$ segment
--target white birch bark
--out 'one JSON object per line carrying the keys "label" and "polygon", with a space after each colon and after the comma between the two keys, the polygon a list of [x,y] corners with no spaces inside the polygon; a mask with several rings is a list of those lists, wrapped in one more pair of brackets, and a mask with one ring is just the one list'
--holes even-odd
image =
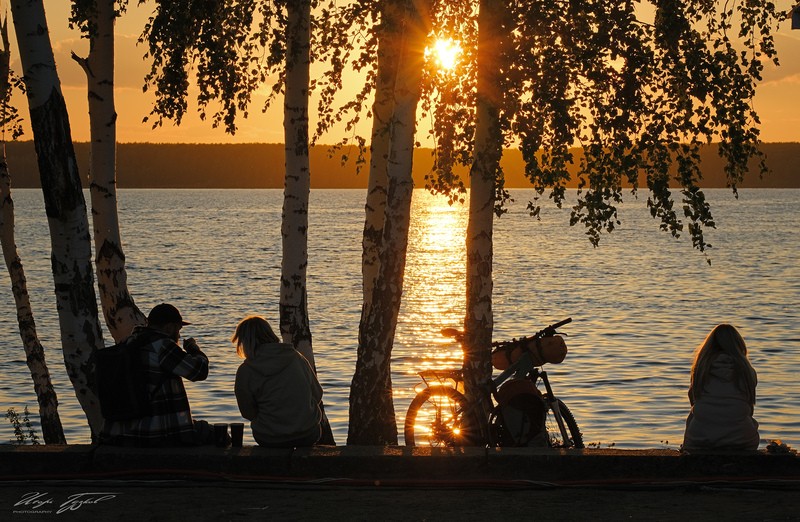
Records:
{"label": "white birch bark", "polygon": [[[308,218],[310,187],[310,172],[308,122],[308,113],[310,70],[310,1],[305,0],[287,4],[287,33],[286,84],[284,104],[285,165],[285,183],[282,219],[282,265],[280,299],[280,329],[284,342],[291,343],[310,363],[316,373],[316,367],[307,304]],[[335,445],[331,426],[323,408],[322,434],[319,444]]]}
{"label": "white birch bark", "polygon": [[382,23],[379,30],[377,82],[372,110],[373,121],[371,133],[369,177],[365,208],[365,222],[362,243],[362,270],[363,310],[367,311],[372,307],[373,290],[380,268],[380,254],[384,225],[388,188],[388,176],[387,172],[391,140],[391,121],[394,109],[394,90],[397,77],[398,56],[403,10],[403,2],[389,1],[382,4]]}
{"label": "white birch bark", "polygon": [[39,414],[43,438],[46,444],[67,444],[58,412],[58,402],[57,395],[53,387],[46,361],[44,348],[39,340],[30,302],[23,266],[18,254],[14,237],[14,206],[11,196],[10,177],[6,160],[5,144],[3,141],[0,156],[0,199],[2,197],[0,217],[0,241],[6,266],[11,279],[12,291],[15,300],[19,330],[39,407]]}
{"label": "white birch bark", "polygon": [[357,364],[351,387],[348,444],[388,445],[397,443],[396,421],[392,397],[391,354],[402,295],[413,187],[412,170],[416,123],[416,110],[419,100],[424,41],[427,33],[428,2],[405,2],[394,3],[406,15],[400,17],[399,58],[393,93],[394,97],[389,129],[390,143],[386,170],[388,186],[378,270],[371,294],[365,297],[365,303],[371,299],[371,307],[365,306],[361,317]]}
{"label": "white birch bark", "polygon": [[127,286],[127,274],[119,226],[116,184],[116,115],[114,95],[115,0],[98,0],[92,21],[97,33],[90,35],[90,50],[87,59],[80,58],[73,53],[72,57],[81,65],[87,77],[89,114],[91,141],[90,150],[90,193],[95,251],[95,268],[100,300],[106,324],[115,342],[120,342],[129,336],[134,327],[145,323],[145,316],[136,306]]}
{"label": "white birch bark", "polygon": [[309,142],[308,133],[308,116],[310,29],[309,25],[310,5],[307,1],[301,1],[296,4],[287,5],[288,17],[286,30],[287,42],[286,72],[284,106],[285,168],[285,181],[282,217],[282,266],[280,296],[280,329],[284,342],[292,343],[316,369],[307,309],[308,219],[310,184]]}
{"label": "white birch bark", "polygon": [[67,371],[79,402],[86,415],[94,438],[102,426],[102,418],[94,387],[93,352],[103,346],[93,281],[90,234],[86,208],[69,128],[69,121],[55,64],[42,0],[12,0],[11,7],[26,87],[26,91],[51,240],[51,257],[63,355]]}
{"label": "white birch bark", "polygon": [[[469,218],[466,239],[467,262],[466,273],[466,304],[464,358],[465,391],[470,402],[475,401],[486,391],[482,385],[491,377],[490,349],[493,329],[492,290],[493,223],[496,185],[503,142],[499,122],[500,101],[502,96],[500,79],[502,28],[502,14],[506,8],[503,0],[480,0],[479,22],[475,145],[470,175]],[[490,401],[483,401],[487,409]]]}
{"label": "white birch bark", "polygon": [[[39,407],[39,415],[43,438],[46,444],[67,444],[58,412],[58,402],[57,395],[53,387],[46,361],[44,349],[38,337],[29,297],[24,269],[16,247],[15,234],[14,204],[11,195],[11,180],[6,157],[5,141],[0,142],[0,244],[11,281],[12,291],[16,305],[18,326]],[[0,99],[5,101],[9,100],[11,87],[9,80],[10,47],[7,32],[7,21],[3,18],[1,27],[3,48],[0,54]]]}

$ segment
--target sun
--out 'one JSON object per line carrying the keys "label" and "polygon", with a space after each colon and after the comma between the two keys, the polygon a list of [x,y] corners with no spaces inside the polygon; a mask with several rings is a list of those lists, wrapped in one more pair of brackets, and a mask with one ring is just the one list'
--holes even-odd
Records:
{"label": "sun", "polygon": [[461,57],[462,51],[460,43],[450,38],[438,38],[426,51],[426,58],[434,60],[437,69],[443,72],[449,72],[455,69],[458,64]]}

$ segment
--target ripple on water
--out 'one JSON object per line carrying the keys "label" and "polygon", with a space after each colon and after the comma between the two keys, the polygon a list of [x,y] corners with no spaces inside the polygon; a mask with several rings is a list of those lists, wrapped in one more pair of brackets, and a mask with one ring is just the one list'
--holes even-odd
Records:
{"label": "ripple on water", "polygon": [[[590,246],[581,227],[568,227],[569,209],[543,208],[541,221],[530,219],[523,207],[535,194],[514,189],[511,211],[496,221],[494,236],[494,302],[495,340],[525,336],[568,316],[574,321],[563,328],[570,352],[563,364],[547,368],[555,390],[575,415],[587,441],[624,448],[678,447],[689,406],[686,394],[693,351],[715,324],[730,321],[742,330],[759,376],[757,413],[762,439],[778,438],[800,447],[800,391],[795,383],[800,367],[800,269],[797,264],[800,190],[742,190],[740,201],[731,201],[728,191],[707,191],[719,228],[708,231],[712,266],[683,239],[677,241],[659,233],[642,200],[625,203],[620,209],[623,225],[596,248]],[[277,323],[280,272],[280,222],[282,191],[122,190],[118,193],[132,295],[143,309],[162,301],[173,301],[194,323],[186,332],[198,338],[213,361],[210,379],[188,387],[195,414],[214,422],[241,421],[231,387],[239,362],[229,341],[234,325],[247,314],[258,313]],[[464,324],[464,233],[467,217],[465,207],[441,205],[424,192],[416,191],[404,293],[392,358],[396,418],[401,424],[419,379],[415,372],[424,367],[458,367],[460,348],[440,336],[441,327]],[[338,443],[346,441],[350,383],[355,366],[361,298],[360,276],[363,191],[314,191],[309,218],[309,303],[316,362],[325,391],[326,410]],[[15,192],[18,248],[26,269],[34,313],[59,397],[61,414],[69,442],[88,441],[88,430],[63,368],[49,262],[49,246],[40,190],[23,190]],[[35,409],[36,402],[16,329],[0,330],[0,403],[6,407]],[[155,243],[147,232],[166,222],[174,233]],[[0,312],[10,325],[16,315],[11,298],[0,301]]]}

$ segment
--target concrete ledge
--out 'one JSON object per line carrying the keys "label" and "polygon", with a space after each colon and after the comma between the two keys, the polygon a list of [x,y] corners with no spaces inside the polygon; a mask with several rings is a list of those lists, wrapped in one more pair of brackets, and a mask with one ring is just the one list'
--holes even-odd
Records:
{"label": "concrete ledge", "polygon": [[604,449],[564,450],[528,448],[434,448],[343,446],[296,449],[272,449],[250,446],[239,448],[219,448],[209,447],[148,449],[85,445],[51,445],[29,446],[0,445],[0,481],[105,477],[167,477],[206,479],[237,478],[253,480],[338,482],[351,484],[392,483],[422,487],[439,483],[502,482],[571,484],[642,482],[783,480],[800,481],[800,459],[794,453],[770,454],[763,452],[729,452],[694,454],[682,454],[673,450],[626,450]]}

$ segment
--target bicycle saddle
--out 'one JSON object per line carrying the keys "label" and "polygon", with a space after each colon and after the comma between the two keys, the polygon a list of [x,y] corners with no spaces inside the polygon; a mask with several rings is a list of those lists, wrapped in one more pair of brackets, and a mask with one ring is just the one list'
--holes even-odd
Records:
{"label": "bicycle saddle", "polygon": [[459,330],[455,328],[448,328],[441,329],[442,336],[453,338],[458,340],[463,338],[464,332]]}

